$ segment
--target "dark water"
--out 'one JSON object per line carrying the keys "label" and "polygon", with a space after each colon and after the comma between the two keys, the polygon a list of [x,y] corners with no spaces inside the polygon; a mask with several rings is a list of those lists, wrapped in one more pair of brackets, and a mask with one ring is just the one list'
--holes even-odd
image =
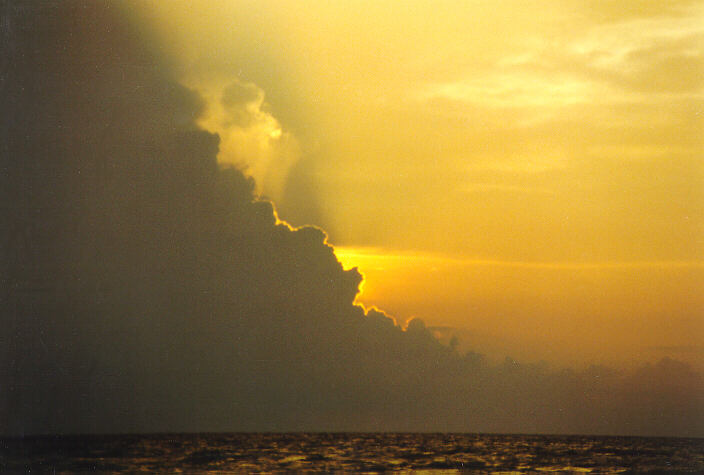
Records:
{"label": "dark water", "polygon": [[158,472],[186,471],[191,472],[218,471],[253,472],[284,471],[337,471],[370,472],[426,470],[495,472],[508,471],[579,471],[603,473],[663,471],[704,472],[704,439],[568,436],[447,434],[382,434],[297,433],[293,434],[189,434],[41,437],[0,439],[0,470],[19,472],[143,471]]}

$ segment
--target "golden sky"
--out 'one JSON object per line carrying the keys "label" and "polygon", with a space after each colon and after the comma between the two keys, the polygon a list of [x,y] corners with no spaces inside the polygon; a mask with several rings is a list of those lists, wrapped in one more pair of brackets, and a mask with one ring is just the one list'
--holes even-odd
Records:
{"label": "golden sky", "polygon": [[345,266],[359,266],[366,279],[359,301],[385,309],[401,323],[417,315],[444,337],[458,334],[463,345],[493,356],[576,364],[599,362],[630,364],[667,355],[701,364],[704,360],[704,1],[353,1],[217,1],[142,3],[140,13],[158,27],[184,83],[200,92],[208,105],[200,125],[221,135],[220,161],[247,167],[264,195],[275,201],[282,218],[297,225],[316,224],[327,230]]}

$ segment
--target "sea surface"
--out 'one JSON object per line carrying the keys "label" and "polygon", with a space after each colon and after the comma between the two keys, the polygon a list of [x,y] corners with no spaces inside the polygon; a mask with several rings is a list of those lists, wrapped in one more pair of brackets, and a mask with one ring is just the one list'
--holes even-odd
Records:
{"label": "sea surface", "polygon": [[704,472],[704,439],[623,437],[518,435],[469,434],[351,433],[288,433],[218,434],[172,434],[81,436],[52,436],[0,439],[0,471],[5,472],[179,472],[247,472],[316,471],[374,472],[397,471],[481,472],[485,473],[547,471],[608,473],[625,472]]}

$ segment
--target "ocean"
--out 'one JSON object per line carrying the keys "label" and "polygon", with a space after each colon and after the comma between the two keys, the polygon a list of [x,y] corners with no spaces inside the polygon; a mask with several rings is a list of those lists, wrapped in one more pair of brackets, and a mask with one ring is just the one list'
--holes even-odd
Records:
{"label": "ocean", "polygon": [[97,436],[49,436],[0,439],[0,469],[4,472],[188,472],[227,472],[334,471],[375,473],[388,471],[499,472],[559,471],[603,473],[632,472],[704,472],[704,439],[677,438],[530,435],[399,433],[207,433],[200,434],[101,435]]}

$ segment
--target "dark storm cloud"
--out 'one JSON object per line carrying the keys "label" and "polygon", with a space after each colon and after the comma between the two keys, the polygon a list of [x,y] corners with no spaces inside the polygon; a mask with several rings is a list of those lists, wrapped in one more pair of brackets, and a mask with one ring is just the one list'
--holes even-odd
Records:
{"label": "dark storm cloud", "polygon": [[194,122],[203,109],[198,95],[174,82],[168,66],[116,2],[3,2],[0,193],[1,264],[0,421],[1,433],[262,430],[411,430],[703,434],[702,378],[686,366],[670,360],[625,375],[597,368],[584,372],[555,372],[512,362],[490,367],[476,354],[461,355],[439,342],[420,320],[411,320],[405,332],[385,313],[352,305],[362,278],[356,270],[343,270],[321,229],[309,227],[294,230],[276,221],[272,204],[255,198],[253,181],[236,169],[217,165],[218,137],[198,128]]}

